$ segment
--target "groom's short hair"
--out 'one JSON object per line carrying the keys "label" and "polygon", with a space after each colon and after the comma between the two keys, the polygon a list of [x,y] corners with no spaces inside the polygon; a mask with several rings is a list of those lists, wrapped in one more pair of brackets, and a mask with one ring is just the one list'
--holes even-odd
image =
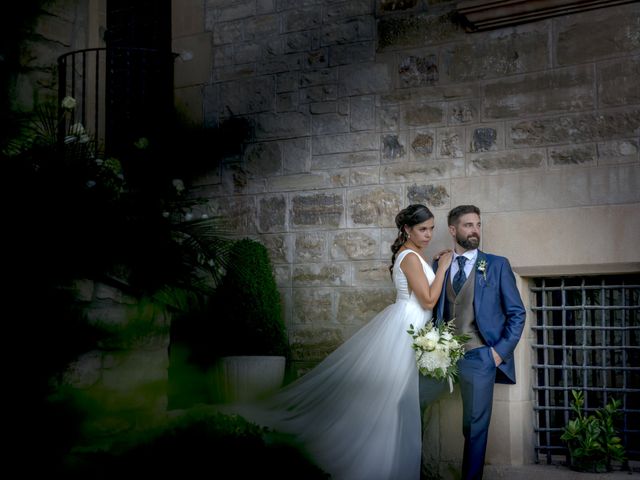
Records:
{"label": "groom's short hair", "polygon": [[480,216],[480,209],[474,205],[461,205],[454,208],[449,212],[448,217],[448,225],[452,225],[456,224],[460,216],[470,213],[474,213]]}

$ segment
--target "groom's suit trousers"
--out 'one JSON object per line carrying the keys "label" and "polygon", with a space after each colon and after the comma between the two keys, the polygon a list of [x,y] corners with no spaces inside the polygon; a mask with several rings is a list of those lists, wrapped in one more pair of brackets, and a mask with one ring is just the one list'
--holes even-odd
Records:
{"label": "groom's suit trousers", "polygon": [[495,362],[490,347],[486,346],[468,351],[458,364],[460,376],[459,381],[463,402],[463,433],[465,441],[462,470],[462,480],[477,480],[482,478],[487,444],[488,432],[491,417],[496,370]]}

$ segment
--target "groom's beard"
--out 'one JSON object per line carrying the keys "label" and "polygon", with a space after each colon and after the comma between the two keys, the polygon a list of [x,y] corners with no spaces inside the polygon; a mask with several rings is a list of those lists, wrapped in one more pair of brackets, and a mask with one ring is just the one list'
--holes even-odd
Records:
{"label": "groom's beard", "polygon": [[471,235],[464,237],[460,234],[456,233],[456,242],[462,247],[466,250],[472,250],[478,248],[480,240],[480,236]]}

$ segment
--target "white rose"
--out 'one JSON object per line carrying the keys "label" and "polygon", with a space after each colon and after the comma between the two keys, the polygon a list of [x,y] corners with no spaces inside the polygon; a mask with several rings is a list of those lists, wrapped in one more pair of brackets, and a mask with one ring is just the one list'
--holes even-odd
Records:
{"label": "white rose", "polygon": [[70,96],[65,96],[62,101],[61,103],[61,107],[66,110],[73,110],[76,106],[76,99]]}

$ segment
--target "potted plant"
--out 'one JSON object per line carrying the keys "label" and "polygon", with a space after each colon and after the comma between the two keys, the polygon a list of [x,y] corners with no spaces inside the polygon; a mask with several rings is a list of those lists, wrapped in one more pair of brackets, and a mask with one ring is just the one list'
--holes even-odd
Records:
{"label": "potted plant", "polygon": [[570,455],[570,466],[573,470],[589,472],[607,472],[612,470],[611,461],[623,462],[625,458],[624,448],[613,424],[614,418],[619,414],[618,409],[621,402],[612,398],[606,406],[597,410],[595,415],[588,415],[583,414],[584,397],[583,392],[573,390],[572,410],[576,414],[576,418],[572,420],[565,426],[561,439],[567,443]]}
{"label": "potted plant", "polygon": [[251,400],[280,386],[283,381],[286,363],[290,355],[287,333],[283,319],[280,299],[267,249],[259,242],[246,238],[234,243],[230,250],[229,267],[215,294],[214,301],[216,318],[214,336],[218,359],[215,364],[213,378],[214,398],[219,401],[238,401]]}

